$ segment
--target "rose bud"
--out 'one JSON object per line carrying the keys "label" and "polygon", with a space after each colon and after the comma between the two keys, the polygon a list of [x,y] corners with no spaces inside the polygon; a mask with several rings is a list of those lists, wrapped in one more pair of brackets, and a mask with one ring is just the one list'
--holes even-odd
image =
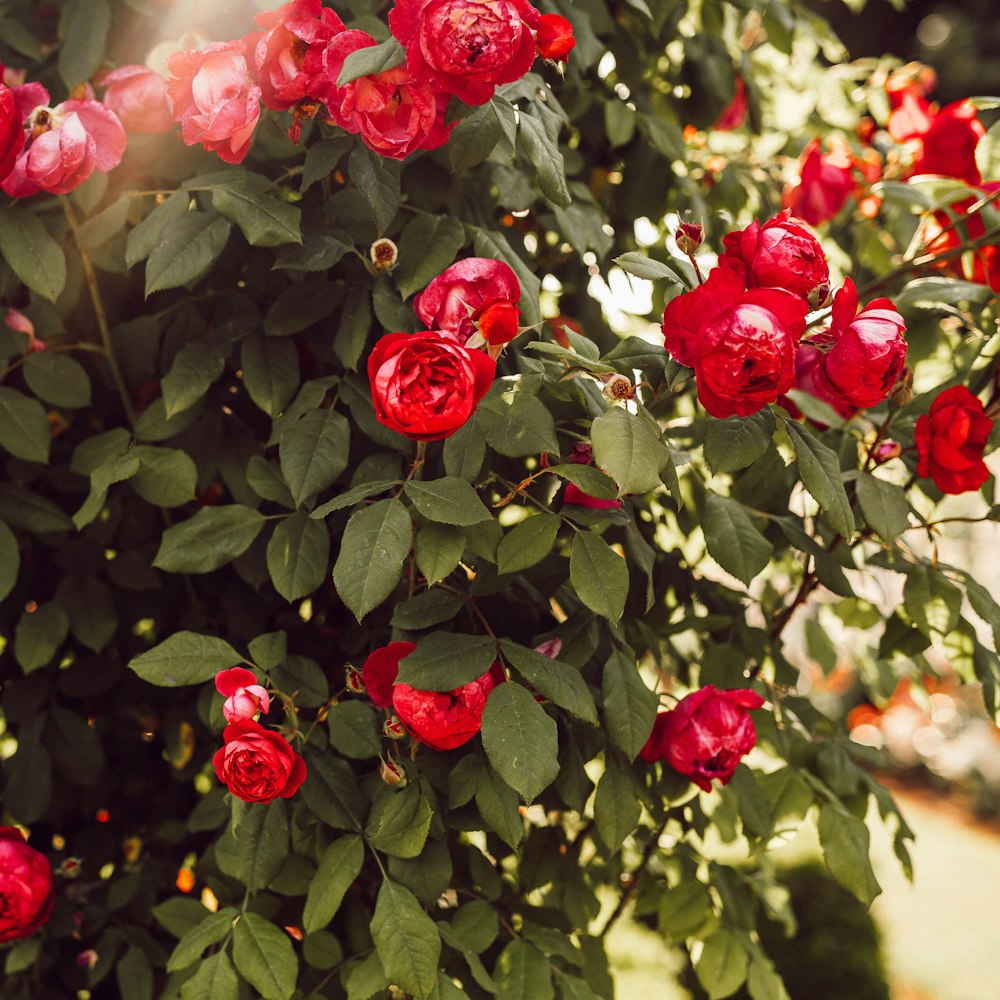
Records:
{"label": "rose bud", "polygon": [[591,463],[593,459],[593,450],[592,445],[588,442],[582,441],[574,444],[569,457],[569,462],[573,464],[581,464],[586,465]]}
{"label": "rose bud", "polygon": [[665,760],[678,772],[688,777],[703,791],[712,791],[712,778],[718,778],[723,785],[728,784],[741,760],[756,744],[756,731],[748,711],[759,708],[765,703],[761,696],[749,689],[718,690],[712,685],[707,685],[682,699],[672,710],[658,714],[649,739],[641,751],[642,758],[648,762]]}
{"label": "rose bud", "polygon": [[93,969],[99,960],[99,953],[94,949],[87,949],[77,954],[75,961],[76,966],[81,969],[88,970]]}
{"label": "rose bud", "polygon": [[440,332],[429,331],[415,334],[389,333],[377,341],[368,359],[368,372],[376,418],[387,427],[414,440],[433,441],[448,437],[464,425],[492,384],[496,370],[495,360],[478,351],[471,351]]}
{"label": "rose bud", "polygon": [[394,716],[385,720],[383,727],[383,735],[392,740],[396,740],[403,739],[407,734],[405,728],[397,717]]}
{"label": "rose bud", "polygon": [[381,708],[391,707],[393,698],[393,688],[398,672],[399,661],[415,650],[417,644],[406,641],[397,641],[374,650],[368,657],[362,667],[362,675],[367,692],[374,704]]}
{"label": "rose bud", "polygon": [[[512,302],[504,300],[492,302],[474,313],[472,318],[478,327],[478,331],[472,334],[464,345],[471,349],[487,345],[493,348],[501,348],[515,338],[519,331],[519,316],[518,307]],[[496,357],[499,351],[495,354],[491,351],[491,356]]]}
{"label": "rose bud", "polygon": [[296,792],[306,777],[306,768],[303,760],[280,734],[266,729],[250,719],[242,719],[227,726],[223,732],[224,745],[213,756],[213,764],[218,778],[235,797],[243,801],[267,803],[279,797],[288,798]]}
{"label": "rose bud", "polygon": [[382,273],[390,271],[396,266],[398,255],[398,249],[395,243],[387,238],[380,238],[371,245],[370,252],[370,258],[376,270]]}
{"label": "rose bud", "polygon": [[902,453],[902,447],[899,442],[889,439],[879,443],[874,452],[873,459],[876,464],[880,465],[899,457]]}
{"label": "rose bud", "polygon": [[918,453],[918,475],[922,477],[930,476],[939,489],[948,494],[958,494],[979,489],[989,477],[989,471],[983,460],[983,452],[994,422],[986,415],[982,402],[963,385],[957,385],[943,391],[935,398],[928,412],[918,418],[914,433],[914,439]]}
{"label": "rose bud", "polygon": [[417,740],[436,750],[452,749],[468,742],[480,731],[483,711],[490,692],[497,682],[490,670],[477,679],[449,692],[421,691],[398,681],[393,688],[393,706],[400,720]]}
{"label": "rose bud", "polygon": [[408,781],[405,771],[401,764],[395,761],[380,758],[380,766],[379,771],[381,779],[388,785],[392,787],[405,787]]}
{"label": "rose bud", "polygon": [[569,53],[576,45],[572,23],[561,15],[549,13],[540,16],[535,27],[535,42],[538,53],[542,58],[560,62],[567,62]]}
{"label": "rose bud", "polygon": [[733,270],[743,278],[746,288],[782,288],[809,301],[822,302],[827,298],[830,282],[829,269],[822,246],[807,227],[791,217],[786,210],[762,225],[755,221],[744,230],[730,233],[723,238],[725,250],[719,259],[719,265]]}
{"label": "rose bud", "polygon": [[173,130],[174,123],[167,100],[166,81],[160,74],[145,66],[132,64],[117,68],[104,76],[100,85],[105,87],[104,104],[116,114],[127,131],[155,134],[163,134]]}
{"label": "rose bud", "polygon": [[814,226],[833,218],[859,186],[853,170],[855,162],[849,146],[841,139],[834,137],[831,141],[831,152],[823,155],[820,139],[814,139],[807,144],[800,157],[798,182],[786,187],[783,193],[783,205],[799,218]]}
{"label": "rose bud", "polygon": [[348,690],[354,694],[362,694],[366,693],[367,689],[362,672],[349,664],[345,671],[345,683]]}
{"label": "rose bud", "polygon": [[562,648],[562,639],[556,636],[534,647],[534,650],[544,656],[551,659],[557,659]]}
{"label": "rose bud", "polygon": [[253,672],[246,668],[234,667],[220,672],[216,675],[215,682],[217,691],[224,696],[223,714],[227,722],[231,723],[245,719],[252,719],[261,714],[266,714],[270,706],[270,696],[264,687],[259,684]]}
{"label": "rose bud", "polygon": [[28,845],[21,831],[15,827],[1,826],[0,831],[0,943],[29,936],[48,920],[52,910],[55,893],[53,872],[50,863],[43,854]]}
{"label": "rose bud", "polygon": [[704,229],[700,224],[686,223],[681,223],[675,235],[675,240],[679,250],[686,255],[693,255],[704,241]]}

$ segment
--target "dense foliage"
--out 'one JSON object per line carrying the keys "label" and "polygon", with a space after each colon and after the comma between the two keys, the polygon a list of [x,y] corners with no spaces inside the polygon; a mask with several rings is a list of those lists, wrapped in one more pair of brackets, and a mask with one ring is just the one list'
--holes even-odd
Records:
{"label": "dense foliage", "polygon": [[[803,829],[816,833],[828,870],[866,905],[880,892],[868,858],[868,818],[886,822],[904,867],[911,832],[866,766],[873,759],[800,692],[790,643],[829,673],[844,629],[861,638],[868,697],[881,704],[900,680],[954,671],[998,710],[1000,605],[966,570],[939,560],[936,541],[955,521],[996,518],[988,455],[997,398],[997,140],[978,120],[989,99],[937,108],[932,73],[886,60],[851,63],[820,17],[788,0],[397,0],[299,0],[272,12],[246,0],[6,0],[0,4],[0,174],[1,326],[0,655],[4,824],[19,824],[57,873],[52,916],[33,934],[50,889],[0,870],[0,897],[34,897],[6,950],[2,996],[170,998],[611,998],[604,933],[630,911],[688,950],[707,995],[787,996],[756,923],[795,924],[788,893],[767,852]],[[951,513],[949,494],[979,492],[979,505]],[[7,853],[37,864],[10,829]]]}

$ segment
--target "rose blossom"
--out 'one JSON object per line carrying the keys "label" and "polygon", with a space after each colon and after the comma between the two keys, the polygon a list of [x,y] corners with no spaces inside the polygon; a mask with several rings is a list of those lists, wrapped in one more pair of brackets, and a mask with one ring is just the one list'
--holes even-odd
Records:
{"label": "rose blossom", "polygon": [[918,476],[931,477],[940,490],[949,494],[958,494],[979,489],[989,477],[989,471],[983,461],[983,451],[993,426],[993,420],[985,414],[983,403],[963,385],[956,385],[941,392],[932,403],[928,412],[918,417],[913,438],[918,452]]}
{"label": "rose blossom", "polygon": [[746,118],[748,107],[747,91],[744,79],[739,73],[734,76],[734,94],[731,100],[723,109],[712,127],[714,131],[732,131],[742,126]]}
{"label": "rose blossom", "polygon": [[855,163],[849,145],[835,136],[831,141],[831,151],[827,154],[822,153],[820,139],[814,139],[807,144],[800,157],[798,182],[785,188],[783,195],[783,206],[810,225],[817,225],[836,216],[848,199],[859,187],[853,171]]}
{"label": "rose blossom", "polygon": [[623,504],[622,499],[600,499],[585,493],[570,481],[566,487],[564,498],[565,503],[578,505],[593,509],[621,508]]}
{"label": "rose blossom", "polygon": [[718,778],[723,785],[728,784],[741,760],[756,745],[756,731],[748,710],[759,709],[765,700],[751,689],[719,690],[710,684],[684,697],[672,710],[657,715],[650,737],[640,752],[645,761],[666,760],[675,770],[691,779],[703,791],[712,791],[712,778]]}
{"label": "rose blossom", "polygon": [[306,777],[305,763],[282,736],[249,719],[241,719],[226,726],[223,732],[224,745],[214,755],[213,762],[218,779],[227,786],[232,794],[243,801],[267,803],[278,797],[287,798],[295,793]]}
{"label": "rose blossom", "polygon": [[125,65],[106,74],[100,84],[105,87],[104,103],[118,116],[126,130],[154,134],[162,134],[172,131],[174,124],[168,104],[165,78],[148,67],[140,65]]}
{"label": "rose blossom", "polygon": [[0,64],[0,180],[4,179],[11,172],[18,154],[23,147],[25,139],[21,115],[11,89],[3,83],[4,67]]}
{"label": "rose blossom", "polygon": [[416,77],[433,81],[437,87],[471,105],[486,104],[493,96],[496,86],[518,80],[526,74],[535,58],[536,43],[531,30],[539,21],[539,12],[526,0],[398,0],[389,14],[390,30],[406,49],[408,66]]}
{"label": "rose blossom", "polygon": [[793,385],[795,348],[804,333],[807,305],[803,299],[783,289],[765,288],[746,290],[737,272],[719,266],[711,271],[705,284],[668,302],[662,325],[666,348],[677,361],[695,369],[699,401],[715,417],[748,416],[785,393]]}
{"label": "rose blossom", "polygon": [[414,440],[438,440],[448,437],[466,422],[491,385],[496,371],[496,362],[480,351],[470,351],[437,330],[413,334],[391,333],[379,338],[369,356],[368,369],[373,404],[377,418],[389,428]]}
{"label": "rose blossom", "polygon": [[126,134],[117,116],[100,102],[90,99],[71,99],[50,108],[48,92],[40,84],[32,83],[14,88],[13,94],[25,128],[24,144],[2,186],[5,192],[14,197],[26,197],[42,191],[54,194],[65,194],[75,189],[96,170],[106,172],[119,165],[127,143]]}
{"label": "rose blossom", "polygon": [[949,104],[934,115],[926,132],[921,135],[922,147],[912,166],[911,174],[937,174],[961,179],[972,186],[977,186],[982,179],[975,157],[975,150],[979,140],[985,135],[986,129],[978,119],[976,107],[966,100]]}
{"label": "rose blossom", "polygon": [[854,282],[848,279],[834,297],[830,329],[800,345],[796,357],[796,385],[829,404],[843,416],[848,417],[857,410],[873,407],[884,401],[893,390],[905,365],[907,344],[902,335],[906,328],[903,319],[889,299],[876,299],[857,314],[858,298]]}
{"label": "rose blossom", "polygon": [[538,53],[542,58],[560,62],[567,62],[569,53],[576,45],[573,29],[571,22],[561,15],[550,13],[543,14],[539,17],[535,26],[535,40]]}
{"label": "rose blossom", "polygon": [[497,682],[493,668],[480,677],[450,692],[435,692],[419,690],[398,681],[393,688],[393,706],[400,720],[417,740],[436,750],[453,749],[469,741],[480,731],[486,700]]}
{"label": "rose blossom", "polygon": [[362,674],[365,686],[371,699],[378,707],[387,708],[391,706],[393,701],[393,688],[398,672],[399,661],[417,648],[415,643],[404,641],[396,641],[372,651],[362,667]]}
{"label": "rose blossom", "polygon": [[54,900],[54,878],[50,863],[42,853],[29,846],[21,831],[14,827],[0,826],[0,943],[30,936],[50,917]]}
{"label": "rose blossom", "polygon": [[183,141],[189,146],[199,144],[207,150],[215,151],[223,161],[234,164],[242,162],[248,152],[260,114],[261,87],[251,79],[246,54],[249,40],[245,38],[227,42],[212,43],[204,49],[175,52],[168,59],[170,77],[167,81],[167,91],[174,120],[181,124]]}
{"label": "rose blossom", "polygon": [[223,706],[223,714],[226,720],[231,723],[241,719],[253,719],[258,713],[266,715],[270,706],[270,697],[265,688],[258,683],[255,674],[247,668],[235,667],[219,672],[215,678],[216,689],[226,699]]}
{"label": "rose blossom", "polygon": [[829,269],[823,249],[811,231],[791,217],[787,209],[762,225],[755,221],[744,230],[728,233],[723,238],[725,251],[719,258],[719,265],[736,271],[743,279],[747,288],[784,288],[817,306],[826,299],[829,289]]}
{"label": "rose blossom", "polygon": [[[1000,182],[985,182],[980,187],[983,197],[974,197],[951,203],[948,207],[958,218],[953,226],[951,217],[947,212],[939,211],[925,222],[921,235],[929,253],[942,255],[954,250],[967,240],[977,240],[983,237],[986,231],[981,211],[969,212],[969,208],[1000,191]],[[996,243],[976,248],[972,253],[951,256],[941,263],[941,267],[970,281],[990,286],[995,292],[1000,292],[1000,246]]]}

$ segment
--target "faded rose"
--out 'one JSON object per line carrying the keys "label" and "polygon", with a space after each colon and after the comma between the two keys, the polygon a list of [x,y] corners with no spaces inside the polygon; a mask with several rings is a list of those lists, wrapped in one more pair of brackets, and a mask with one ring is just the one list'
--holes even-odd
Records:
{"label": "faded rose", "polygon": [[783,206],[810,225],[817,225],[836,216],[848,199],[858,188],[858,182],[854,174],[855,161],[849,146],[841,139],[834,137],[831,141],[831,152],[823,154],[820,139],[814,139],[807,144],[800,157],[798,182],[785,188],[783,195]]}
{"label": "faded rose", "polygon": [[399,661],[415,650],[417,644],[406,641],[396,641],[375,650],[368,656],[362,668],[362,677],[369,696],[378,707],[385,708],[391,707],[393,700],[393,688],[398,672]]}
{"label": "faded rose", "polygon": [[227,786],[232,794],[243,801],[267,803],[278,797],[287,798],[295,793],[306,777],[305,763],[282,736],[249,719],[243,719],[226,726],[223,732],[224,745],[214,755],[213,762],[218,779]]}
{"label": "faded rose", "polygon": [[258,713],[266,715],[270,706],[270,696],[264,687],[259,684],[253,672],[246,668],[235,667],[219,672],[215,678],[216,689],[226,699],[223,706],[224,719],[231,723],[241,719],[253,719]]}
{"label": "faded rose", "polygon": [[448,437],[466,422],[493,382],[496,370],[495,362],[482,352],[469,350],[437,330],[414,334],[390,333],[377,341],[369,357],[368,368],[373,404],[377,418],[389,428],[414,440],[438,440]]}
{"label": "faded rose", "polygon": [[260,114],[261,87],[251,79],[247,56],[248,43],[254,42],[254,38],[209,44],[204,50],[190,50],[173,53],[167,61],[171,76],[166,83],[173,119],[181,124],[183,141],[189,146],[199,144],[207,150],[214,151],[224,162],[240,164],[248,153]]}
{"label": "faded rose", "polygon": [[762,225],[755,221],[744,230],[730,233],[723,237],[725,250],[718,263],[740,274],[747,288],[782,288],[802,297],[815,306],[823,302],[828,295],[830,282],[829,269],[822,247],[812,232],[797,220],[790,218],[790,212],[786,210]]}
{"label": "faded rose", "polygon": [[944,493],[958,494],[979,489],[989,477],[989,471],[983,461],[983,452],[994,422],[985,413],[982,402],[962,384],[943,390],[935,399],[927,413],[920,416],[915,427],[914,438],[918,453],[918,476],[931,478]]}
{"label": "faded rose", "polygon": [[2,180],[11,172],[18,154],[24,146],[25,137],[21,115],[11,89],[2,82],[4,68],[0,64],[0,180]]}
{"label": "faded rose", "polygon": [[492,669],[475,680],[449,692],[435,692],[419,690],[398,681],[393,688],[393,706],[399,718],[415,738],[433,749],[446,750],[460,746],[472,739],[481,729],[483,711],[490,692],[498,681]]}
{"label": "faded rose", "polygon": [[0,943],[26,937],[35,932],[50,916],[55,896],[53,872],[48,859],[40,852],[28,845],[20,830],[14,827],[2,826],[0,830]]}
{"label": "faded rose", "polygon": [[105,87],[104,104],[116,114],[127,131],[155,134],[162,134],[172,131],[174,123],[167,100],[166,80],[158,73],[144,65],[127,65],[118,68],[105,75],[100,84]]}
{"label": "faded rose", "polygon": [[668,302],[662,325],[666,348],[677,361],[695,369],[699,401],[715,417],[748,416],[785,393],[793,385],[795,349],[805,330],[806,301],[783,289],[765,288],[745,290],[740,276],[730,269],[716,267],[703,285]]}
{"label": "faded rose", "polygon": [[408,67],[416,77],[433,81],[437,87],[471,105],[486,104],[493,96],[496,86],[518,80],[526,74],[535,58],[536,44],[531,28],[539,21],[539,12],[526,0],[397,0],[395,7],[388,13],[391,32],[406,48]]}
{"label": "faded rose", "polygon": [[712,791],[711,780],[717,778],[723,785],[728,784],[741,760],[756,745],[756,731],[748,710],[761,708],[765,700],[751,689],[719,690],[710,684],[686,696],[671,710],[657,715],[650,738],[640,752],[647,762],[664,760],[704,791]]}

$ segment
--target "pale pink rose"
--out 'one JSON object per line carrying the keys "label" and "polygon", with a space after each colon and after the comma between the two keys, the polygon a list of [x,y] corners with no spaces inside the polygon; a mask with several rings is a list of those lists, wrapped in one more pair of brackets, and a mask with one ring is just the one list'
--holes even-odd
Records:
{"label": "pale pink rose", "polygon": [[259,684],[253,672],[246,668],[234,667],[217,673],[215,680],[216,688],[226,699],[223,706],[223,714],[227,722],[231,723],[241,720],[252,720],[259,714],[266,714],[270,706],[270,696],[264,687]]}
{"label": "pale pink rose", "polygon": [[174,124],[167,102],[166,83],[164,78],[148,67],[139,65],[126,65],[112,71],[103,78],[102,84],[105,88],[104,104],[116,113],[127,131],[160,134],[172,131]]}

